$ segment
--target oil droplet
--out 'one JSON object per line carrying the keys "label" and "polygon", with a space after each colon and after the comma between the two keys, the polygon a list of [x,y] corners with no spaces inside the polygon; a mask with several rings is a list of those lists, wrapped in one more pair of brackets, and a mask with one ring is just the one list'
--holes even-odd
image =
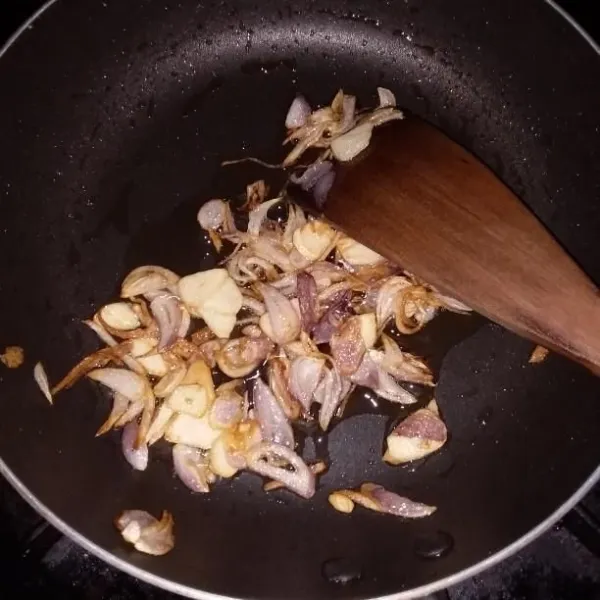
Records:
{"label": "oil droplet", "polygon": [[415,540],[414,550],[417,555],[423,558],[430,559],[440,558],[448,554],[454,548],[454,539],[449,533],[442,531],[438,531],[436,532],[420,536]]}
{"label": "oil droplet", "polygon": [[348,558],[336,558],[325,561],[322,566],[322,576],[328,581],[335,584],[344,586],[362,579],[363,573],[361,565],[356,560]]}

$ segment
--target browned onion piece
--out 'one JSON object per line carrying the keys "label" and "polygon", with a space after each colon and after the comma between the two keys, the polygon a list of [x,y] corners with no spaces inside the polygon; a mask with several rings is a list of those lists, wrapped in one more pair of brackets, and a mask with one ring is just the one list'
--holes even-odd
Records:
{"label": "browned onion piece", "polygon": [[272,343],[267,337],[263,336],[259,338],[251,337],[243,337],[234,339],[227,341],[216,355],[216,361],[221,371],[230,377],[235,378],[243,377],[247,375],[257,368],[267,357],[273,347]]}
{"label": "browned onion piece", "polygon": [[62,380],[51,389],[52,396],[64,389],[68,389],[82,377],[95,369],[101,368],[111,362],[122,362],[125,355],[127,355],[130,349],[130,344],[126,342],[114,347],[105,348],[97,351],[81,360],[76,366],[72,368]]}
{"label": "browned onion piece", "polygon": [[[299,456],[289,448],[273,443],[266,442],[254,447],[246,454],[247,468],[263,476],[280,482],[289,489],[304,498],[311,498],[315,492],[315,475]],[[271,464],[268,460],[277,460],[284,459],[293,470]]]}
{"label": "browned onion piece", "polygon": [[447,428],[437,412],[428,407],[416,411],[407,417],[398,424],[386,439],[387,448],[383,458],[386,462],[396,465],[420,459],[440,449],[447,440]]}
{"label": "browned onion piece", "polygon": [[313,396],[321,378],[325,363],[323,358],[307,356],[300,356],[293,359],[290,366],[289,383],[289,389],[292,394],[302,405],[306,413],[308,413],[313,400]]}
{"label": "browned onion piece", "polygon": [[421,518],[428,516],[436,511],[436,507],[413,501],[387,490],[383,487],[376,484],[366,483],[361,486],[361,493],[370,497],[377,503],[381,512],[410,519]]}
{"label": "browned onion piece", "polygon": [[332,335],[330,341],[331,354],[337,369],[342,376],[349,376],[356,372],[360,365],[366,349],[362,334],[360,316],[354,316],[346,320]]}
{"label": "browned onion piece", "polygon": [[215,368],[217,361],[217,356],[228,340],[220,339],[215,339],[204,342],[198,345],[197,348],[198,355],[203,359],[210,368]]}
{"label": "browned onion piece", "polygon": [[370,350],[364,356],[359,368],[351,377],[353,383],[369,388],[382,397],[390,401],[402,404],[411,404],[417,401],[415,397],[396,382],[394,378],[383,370],[381,366],[382,357],[383,353],[376,351]]}
{"label": "browned onion piece", "polygon": [[128,407],[126,411],[122,414],[114,424],[113,428],[121,427],[132,421],[138,417],[142,412],[144,408],[144,400],[141,398],[134,401],[130,402]]}
{"label": "browned onion piece", "polygon": [[341,293],[338,297],[333,300],[317,324],[313,327],[312,334],[315,344],[329,343],[333,334],[351,314],[350,303],[352,295],[350,291],[346,291]]}
{"label": "browned onion piece", "polygon": [[260,377],[257,377],[254,382],[253,391],[253,400],[256,416],[261,428],[262,436],[264,440],[275,444],[292,448],[294,447],[294,437],[292,428],[283,410],[268,386],[264,383]]}
{"label": "browned onion piece", "polygon": [[173,531],[174,521],[172,515],[167,511],[163,511],[160,522],[146,511],[134,510],[125,510],[115,521],[115,525],[125,540],[134,546],[136,550],[151,555],[162,556],[174,548],[174,538]]}
{"label": "browned onion piece", "polygon": [[316,282],[313,276],[305,271],[301,271],[296,274],[297,282],[297,295],[299,303],[301,321],[302,329],[307,332],[310,332],[317,321],[318,308],[317,289]]}
{"label": "browned onion piece", "polygon": [[173,272],[163,267],[151,265],[136,268],[130,272],[122,283],[121,292],[121,297],[125,298],[129,298],[168,288],[178,282],[179,276]]}
{"label": "browned onion piece", "polygon": [[210,491],[209,482],[209,471],[207,458],[200,449],[180,444],[174,444],[172,451],[174,468],[176,473],[182,482],[190,489],[195,492],[202,493],[206,493]]}
{"label": "browned onion piece", "polygon": [[135,422],[131,422],[124,427],[121,440],[122,442],[122,452],[128,463],[136,470],[143,471],[147,468],[149,457],[148,448],[145,443],[140,444],[136,447],[135,447],[138,434],[138,426]]}
{"label": "browned onion piece", "polygon": [[396,342],[384,334],[382,338],[385,352],[381,364],[381,368],[398,380],[415,383],[423,385],[433,386],[433,374],[427,365],[419,358],[409,353],[402,352]]}
{"label": "browned onion piece", "polygon": [[126,412],[130,402],[128,398],[119,393],[115,393],[113,396],[113,405],[110,413],[108,417],[98,430],[95,435],[99,436],[111,430]]}
{"label": "browned onion piece", "polygon": [[289,419],[294,420],[300,416],[301,412],[301,407],[298,401],[292,394],[289,387],[289,362],[286,358],[276,357],[269,360],[268,375],[269,386],[284,412]]}

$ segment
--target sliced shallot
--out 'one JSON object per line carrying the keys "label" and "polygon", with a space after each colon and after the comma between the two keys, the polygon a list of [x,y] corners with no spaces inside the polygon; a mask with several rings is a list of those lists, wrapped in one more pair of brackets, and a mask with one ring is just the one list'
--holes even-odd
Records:
{"label": "sliced shallot", "polygon": [[284,412],[279,403],[268,386],[264,383],[259,376],[254,380],[253,395],[252,395],[256,417],[260,425],[263,440],[279,445],[294,448],[294,436],[292,428]]}
{"label": "sliced shallot", "polygon": [[130,400],[126,397],[119,393],[114,393],[113,398],[113,403],[111,411],[107,419],[101,426],[96,433],[97,437],[111,430],[116,424],[125,414],[130,403]]}
{"label": "sliced shallot", "polygon": [[159,330],[159,335],[158,350],[161,351],[174,343],[177,338],[186,336],[189,325],[189,315],[186,310],[182,305],[179,298],[171,293],[166,292],[156,295],[150,304],[150,310],[156,320]]}
{"label": "sliced shallot", "polygon": [[124,427],[121,440],[122,442],[122,452],[128,463],[136,470],[143,471],[147,468],[149,456],[147,445],[145,443],[139,444],[136,448],[136,442],[138,435],[138,426],[136,422],[131,422]]}
{"label": "sliced shallot", "polygon": [[440,417],[435,404],[431,404],[427,408],[419,409],[400,422],[386,439],[387,448],[383,458],[386,462],[396,465],[420,459],[440,449],[447,440],[447,429]]}
{"label": "sliced shallot", "polygon": [[165,289],[176,284],[179,279],[178,275],[166,268],[154,265],[149,265],[136,268],[127,275],[122,284],[121,291],[121,297],[126,298],[130,298],[136,296],[141,296],[145,294]]}
{"label": "sliced shallot", "polygon": [[[280,482],[289,489],[304,498],[311,498],[315,492],[315,475],[299,456],[289,448],[273,443],[267,442],[260,444],[246,453],[247,467],[258,474]],[[277,459],[286,461],[289,468],[278,466],[269,462]]]}
{"label": "sliced shallot", "polygon": [[289,389],[293,396],[300,402],[307,413],[309,412],[313,400],[313,396],[321,379],[325,364],[325,359],[318,357],[301,356],[294,358],[290,365],[289,382]]}
{"label": "sliced shallot", "polygon": [[180,480],[190,489],[195,492],[202,493],[206,493],[210,491],[209,483],[210,473],[208,466],[208,459],[200,449],[182,444],[175,444],[172,449],[173,463],[175,471]]}
{"label": "sliced shallot", "polygon": [[216,353],[216,361],[221,371],[230,377],[235,378],[244,377],[256,369],[267,357],[273,346],[272,342],[267,337],[263,336],[258,338],[254,337],[243,337],[230,340],[224,344],[220,350]]}
{"label": "sliced shallot", "polygon": [[37,362],[35,366],[33,372],[35,381],[47,400],[51,405],[53,402],[52,395],[50,389],[48,378],[44,368],[41,362]]}
{"label": "sliced shallot", "polygon": [[284,344],[293,341],[299,335],[301,327],[300,319],[296,310],[289,299],[288,299],[275,288],[267,284],[258,283],[258,288],[262,295],[264,300],[271,329],[272,337],[273,341],[279,344]]}

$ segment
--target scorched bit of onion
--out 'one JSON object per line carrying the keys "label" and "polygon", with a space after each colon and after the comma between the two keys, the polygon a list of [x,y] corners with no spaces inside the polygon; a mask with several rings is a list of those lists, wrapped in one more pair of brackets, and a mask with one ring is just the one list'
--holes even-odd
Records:
{"label": "scorched bit of onion", "polygon": [[164,555],[173,549],[175,541],[173,531],[174,521],[172,516],[168,511],[163,511],[160,521],[145,511],[135,510],[125,510],[115,521],[115,525],[120,532],[124,540],[133,545],[135,549],[143,553],[158,556]]}
{"label": "scorched bit of onion", "polygon": [[424,408],[416,411],[400,422],[386,439],[387,448],[383,458],[386,462],[396,465],[420,459],[440,449],[447,440],[447,428],[437,413],[429,408]]}
{"label": "scorched bit of onion", "polygon": [[[272,443],[260,443],[246,454],[248,468],[264,477],[270,478],[280,482],[289,489],[304,498],[311,498],[315,492],[315,475],[299,456],[289,448]],[[280,459],[286,461],[289,468],[278,466],[269,462]]]}
{"label": "scorched bit of onion", "polygon": [[297,282],[297,293],[299,305],[302,329],[306,332],[311,332],[313,327],[317,321],[317,316],[319,312],[316,281],[312,275],[304,271],[299,271],[296,276]]}
{"label": "scorched bit of onion", "polygon": [[207,493],[211,490],[209,485],[211,477],[207,458],[199,449],[181,444],[175,444],[172,451],[174,468],[176,473],[182,482],[190,489],[195,492],[202,493]]}
{"label": "scorched bit of onion", "polygon": [[135,445],[138,434],[138,426],[134,421],[124,427],[121,440],[122,440],[122,448],[123,454],[128,463],[136,470],[143,471],[147,468],[149,458],[148,447],[144,444],[140,444],[136,449]]}
{"label": "scorched bit of onion", "polygon": [[292,428],[282,408],[268,386],[264,383],[259,376],[254,380],[253,393],[253,400],[256,417],[260,425],[263,440],[290,448],[294,448],[294,437]]}

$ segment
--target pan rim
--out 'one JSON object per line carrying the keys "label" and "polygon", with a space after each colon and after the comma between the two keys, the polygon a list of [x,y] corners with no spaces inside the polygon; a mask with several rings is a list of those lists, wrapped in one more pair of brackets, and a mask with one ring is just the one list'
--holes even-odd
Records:
{"label": "pan rim", "polygon": [[[55,514],[33,494],[29,490],[0,456],[0,473],[32,508],[58,530],[77,544],[106,563],[138,579],[162,589],[196,600],[244,600],[242,599],[201,590],[165,578],[135,566],[98,545],[74,529]],[[408,600],[420,598],[455,585],[499,563],[519,551],[545,532],[580,502],[596,483],[600,482],[600,467],[599,465],[571,496],[549,516],[512,543],[499,550],[487,558],[451,575],[425,585],[389,595],[375,597],[371,600]],[[12,46],[41,16],[59,0],[48,0],[18,28],[0,49],[0,60]],[[600,44],[564,9],[553,0],[541,0],[559,14],[586,41],[596,54],[600,56]]]}

